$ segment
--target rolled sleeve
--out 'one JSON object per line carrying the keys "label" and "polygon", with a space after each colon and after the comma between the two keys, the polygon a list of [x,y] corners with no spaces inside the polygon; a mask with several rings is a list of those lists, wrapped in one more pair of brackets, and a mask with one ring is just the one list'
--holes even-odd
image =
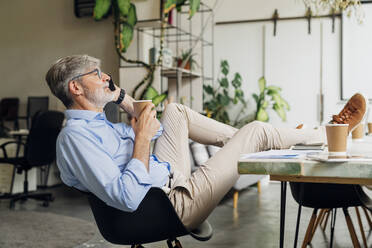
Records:
{"label": "rolled sleeve", "polygon": [[150,176],[144,164],[140,160],[133,158],[127,165],[125,170],[131,172],[136,179],[139,184],[152,184]]}
{"label": "rolled sleeve", "polygon": [[152,139],[152,141],[156,140],[157,138],[161,136],[164,130],[163,126],[160,122],[160,126],[157,132]]}

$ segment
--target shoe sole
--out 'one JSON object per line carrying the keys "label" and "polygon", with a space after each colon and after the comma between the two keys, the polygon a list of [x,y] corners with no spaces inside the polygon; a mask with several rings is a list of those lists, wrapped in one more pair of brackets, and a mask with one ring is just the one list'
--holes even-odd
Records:
{"label": "shoe sole", "polygon": [[369,107],[368,106],[368,102],[363,94],[359,93],[361,95],[362,95],[365,102],[366,109],[364,114],[362,118],[350,131],[350,133],[354,131],[360,124],[364,122],[367,116],[368,111]]}

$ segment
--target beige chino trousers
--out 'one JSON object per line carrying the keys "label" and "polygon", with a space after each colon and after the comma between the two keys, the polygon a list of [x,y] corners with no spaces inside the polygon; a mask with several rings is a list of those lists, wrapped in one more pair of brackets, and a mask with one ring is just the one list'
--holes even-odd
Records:
{"label": "beige chino trousers", "polygon": [[[237,168],[238,159],[242,153],[249,153],[272,149],[288,148],[293,144],[308,142],[324,142],[326,137],[324,129],[302,129],[276,128],[269,124],[256,121],[250,123],[241,128],[237,129],[204,116],[183,105],[172,103],[167,105],[161,120],[164,130],[163,134],[158,138],[154,147],[154,153],[160,161],[166,161],[170,163],[173,176],[169,198],[184,225],[190,230],[201,224],[209,215],[235,183],[239,176]],[[189,138],[197,142],[208,145],[216,145],[223,148],[219,151],[191,175],[189,147]]]}

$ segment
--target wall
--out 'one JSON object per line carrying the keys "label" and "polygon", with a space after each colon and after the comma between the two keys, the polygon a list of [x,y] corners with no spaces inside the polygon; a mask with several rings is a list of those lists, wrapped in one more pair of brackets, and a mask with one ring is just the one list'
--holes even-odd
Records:
{"label": "wall", "polygon": [[[230,63],[230,70],[240,72],[243,78],[243,87],[246,96],[250,98],[250,111],[254,111],[255,104],[251,94],[258,91],[258,78],[264,75],[269,85],[273,84],[282,87],[282,95],[289,102],[291,109],[287,116],[287,122],[283,123],[274,112],[270,111],[270,123],[281,126],[295,126],[301,123],[306,123],[310,126],[320,125],[320,114],[319,93],[322,88],[325,100],[324,107],[323,122],[328,121],[331,115],[339,111],[343,104],[340,100],[340,20],[336,19],[335,30],[333,34],[331,19],[323,18],[311,20],[311,34],[308,34],[308,24],[306,20],[279,21],[277,25],[277,35],[273,36],[273,22],[246,23],[229,25],[216,25],[215,30],[215,65],[218,69],[220,59],[227,59]],[[278,9],[279,17],[304,16],[306,11],[302,1],[286,0],[249,1],[235,0],[233,5],[231,1],[219,1],[215,14],[215,22],[269,18],[273,15],[275,9]]]}
{"label": "wall", "polygon": [[[269,22],[252,24],[219,25],[215,27],[215,73],[217,77],[220,59],[228,59],[232,72],[240,72],[243,77],[243,87],[246,97],[258,91],[257,79],[265,73],[268,83],[283,87],[283,95],[291,105],[287,123],[282,123],[273,112],[270,122],[280,125],[291,126],[304,122],[313,125],[319,124],[319,93],[322,79],[325,98],[324,120],[328,120],[332,113],[338,112],[343,104],[340,100],[340,23],[337,19],[335,34],[331,30],[331,21],[327,19],[313,19],[312,24],[312,33],[307,35],[307,22],[303,20],[278,22],[277,37],[272,35],[273,24]],[[0,47],[0,66],[2,74],[0,97],[19,96],[21,100],[21,115],[25,113],[26,98],[30,95],[50,95],[44,79],[45,74],[50,64],[58,58],[66,55],[86,53],[102,59],[104,71],[111,72],[115,80],[118,80],[118,60],[114,49],[112,24],[110,19],[100,22],[96,22],[89,18],[77,19],[73,13],[73,1],[59,0],[50,1],[42,0],[0,1],[0,28],[1,32]],[[290,16],[301,16],[305,14],[305,8],[301,0],[232,0],[219,0],[215,11],[214,22],[234,20],[240,20],[271,17],[276,7],[281,17]],[[62,107],[55,98],[51,96],[50,108],[57,109]],[[215,0],[204,1],[210,6],[214,6]],[[250,96],[250,111],[254,109],[253,100]],[[142,4],[150,3],[149,1],[143,2],[137,1]],[[321,47],[323,47],[323,56],[321,56]],[[266,52],[263,57],[263,46]],[[195,21],[194,26],[200,26]]]}
{"label": "wall", "polygon": [[51,94],[44,78],[50,64],[61,57],[74,54],[87,54],[101,59],[103,64],[101,69],[112,74],[115,80],[118,80],[118,59],[114,50],[113,33],[113,27],[111,19],[97,22],[90,18],[76,18],[74,15],[73,0],[55,0],[51,1],[43,0],[18,0],[14,1],[0,1],[0,28],[1,32],[0,47],[0,68],[2,76],[0,98],[16,96],[21,98],[21,105],[20,114],[24,116],[28,96],[50,95],[50,109],[63,109],[63,105]]}

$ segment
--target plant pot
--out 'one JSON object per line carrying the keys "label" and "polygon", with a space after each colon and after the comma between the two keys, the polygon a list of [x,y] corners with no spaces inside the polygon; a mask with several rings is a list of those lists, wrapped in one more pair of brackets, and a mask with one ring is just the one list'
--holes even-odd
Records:
{"label": "plant pot", "polygon": [[[190,70],[191,68],[190,61],[187,61],[187,62],[183,68],[187,70]],[[177,67],[181,67],[181,66],[183,62],[183,60],[182,59],[178,59],[177,62]]]}

